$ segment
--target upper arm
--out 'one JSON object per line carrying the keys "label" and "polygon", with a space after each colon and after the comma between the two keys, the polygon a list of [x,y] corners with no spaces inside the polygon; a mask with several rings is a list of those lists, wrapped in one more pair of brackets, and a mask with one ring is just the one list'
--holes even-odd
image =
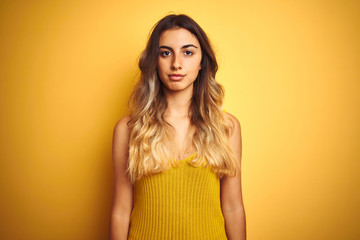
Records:
{"label": "upper arm", "polygon": [[119,120],[116,124],[114,128],[113,135],[112,150],[113,170],[114,191],[113,200],[113,204],[112,213],[121,215],[125,214],[127,215],[131,212],[133,204],[133,186],[130,181],[127,173],[126,173],[128,157],[129,141],[130,131],[127,124],[131,117],[127,116]]}
{"label": "upper arm", "polygon": [[238,159],[240,161],[241,161],[242,151],[242,145],[241,128],[239,120],[234,116],[229,113],[226,113],[229,118],[232,122],[233,126],[232,132],[230,137],[229,142],[231,148]]}
{"label": "upper arm", "polygon": [[[241,182],[241,167],[237,172],[236,176],[232,177],[224,176],[221,180],[221,205],[223,211],[231,211],[243,207],[242,191]],[[229,141],[230,146],[232,150],[241,165],[242,147],[241,128],[238,119],[234,116],[228,113],[226,113],[229,118],[233,123],[233,127],[231,135]]]}

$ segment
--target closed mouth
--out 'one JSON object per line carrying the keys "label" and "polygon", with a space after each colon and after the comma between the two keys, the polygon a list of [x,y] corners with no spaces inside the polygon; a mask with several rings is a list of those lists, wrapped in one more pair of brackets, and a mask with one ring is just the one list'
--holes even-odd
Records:
{"label": "closed mouth", "polygon": [[172,77],[183,77],[186,75],[178,74],[172,74],[168,76]]}

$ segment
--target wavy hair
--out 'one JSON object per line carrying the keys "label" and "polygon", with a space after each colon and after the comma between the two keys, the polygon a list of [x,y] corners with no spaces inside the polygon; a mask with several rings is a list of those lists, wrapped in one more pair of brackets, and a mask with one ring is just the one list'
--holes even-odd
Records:
{"label": "wavy hair", "polygon": [[144,176],[166,171],[171,166],[179,166],[168,143],[172,141],[171,134],[171,125],[165,121],[163,115],[166,109],[167,105],[162,89],[162,84],[157,73],[157,65],[159,53],[159,41],[161,33],[171,28],[184,28],[193,34],[199,42],[202,50],[201,69],[194,83],[193,94],[189,110],[190,123],[194,130],[191,136],[191,143],[196,152],[196,156],[189,163],[196,168],[202,165],[210,166],[212,171],[220,178],[225,175],[235,176],[239,167],[239,162],[229,146],[229,138],[233,128],[232,122],[222,110],[224,94],[224,88],[214,79],[218,68],[214,52],[207,36],[200,26],[190,17],[182,14],[178,15],[171,14],[163,18],[153,27],[146,46],[139,59],[140,77],[129,99],[130,120],[127,124],[131,130],[129,145],[128,173],[132,184]]}

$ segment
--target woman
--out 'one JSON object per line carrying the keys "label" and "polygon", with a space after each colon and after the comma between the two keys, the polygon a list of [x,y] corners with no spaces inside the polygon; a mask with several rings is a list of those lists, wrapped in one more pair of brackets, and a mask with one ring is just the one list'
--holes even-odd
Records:
{"label": "woman", "polygon": [[245,239],[245,215],[242,198],[240,169],[241,153],[241,133],[239,121],[232,115],[222,110],[224,92],[222,86],[214,80],[217,69],[216,58],[205,33],[195,21],[186,15],[168,15],[159,21],[155,26],[139,61],[141,73],[139,81],[134,89],[129,102],[130,115],[119,120],[115,126],[113,138],[114,194],[111,218],[111,239]]}

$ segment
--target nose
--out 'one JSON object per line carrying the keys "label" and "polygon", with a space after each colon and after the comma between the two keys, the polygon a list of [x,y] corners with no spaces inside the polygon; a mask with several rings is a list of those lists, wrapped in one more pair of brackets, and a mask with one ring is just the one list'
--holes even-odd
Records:
{"label": "nose", "polygon": [[171,65],[172,70],[175,70],[182,69],[182,62],[180,56],[177,54],[172,55],[174,56],[173,58],[172,67]]}

